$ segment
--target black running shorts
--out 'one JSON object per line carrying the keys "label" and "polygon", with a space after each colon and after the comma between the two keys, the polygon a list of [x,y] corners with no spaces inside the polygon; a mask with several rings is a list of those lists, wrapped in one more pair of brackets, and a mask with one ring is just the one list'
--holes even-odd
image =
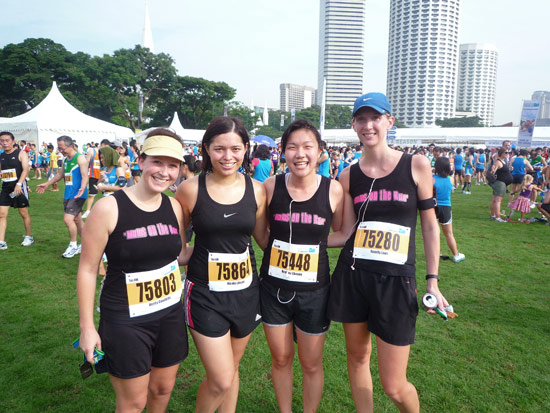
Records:
{"label": "black running shorts", "polygon": [[306,334],[313,335],[319,335],[324,334],[328,331],[330,324],[330,320],[327,315],[327,309],[330,285],[310,291],[300,291],[288,290],[276,287],[263,280],[260,289],[260,297],[262,321],[266,326],[283,326],[293,322],[296,327]]}
{"label": "black running shorts", "polygon": [[89,188],[88,186],[89,193],[88,191],[89,196],[95,196],[98,192],[97,186],[98,180],[97,178],[89,177]]}
{"label": "black running shorts", "polygon": [[450,206],[444,206],[438,205],[436,208],[436,215],[441,225],[447,225],[452,223],[452,207]]}
{"label": "black running shorts", "polygon": [[0,206],[9,206],[15,208],[25,208],[29,207],[29,201],[28,194],[25,190],[18,196],[12,198],[8,195],[14,191],[6,191],[2,190],[4,191],[0,191]]}
{"label": "black running shorts", "polygon": [[150,372],[151,367],[164,368],[179,364],[188,356],[188,341],[183,308],[181,304],[175,304],[173,310],[160,319],[144,323],[120,324],[100,319],[99,329],[98,331],[102,341],[102,349],[105,353],[105,363],[107,372],[114,377],[125,379],[140,377]]}
{"label": "black running shorts", "polygon": [[333,274],[328,309],[328,315],[331,320],[346,323],[353,323],[366,322],[368,330],[389,344],[405,346],[414,343],[416,319],[418,312],[416,281],[415,277],[388,276],[359,269],[352,270],[349,264],[339,261]]}
{"label": "black running shorts", "polygon": [[184,303],[186,322],[190,328],[207,337],[223,337],[229,330],[231,337],[242,338],[248,336],[257,327],[261,320],[259,296],[259,283],[240,291],[224,292],[211,292],[207,286],[203,286],[186,279],[185,284]]}

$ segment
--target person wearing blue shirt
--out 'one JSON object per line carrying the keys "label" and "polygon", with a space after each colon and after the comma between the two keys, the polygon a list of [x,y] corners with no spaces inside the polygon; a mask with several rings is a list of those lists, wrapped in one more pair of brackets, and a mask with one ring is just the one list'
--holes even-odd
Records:
{"label": "person wearing blue shirt", "polygon": [[433,175],[433,180],[436,194],[437,204],[436,212],[438,220],[446,239],[447,244],[453,255],[452,261],[456,263],[464,260],[466,256],[458,251],[457,244],[453,234],[452,227],[451,193],[453,186],[449,175],[451,171],[449,159],[444,157],[440,157],[436,159],[434,166],[435,168],[435,175]]}
{"label": "person wearing blue shirt", "polygon": [[482,148],[478,150],[478,155],[476,156],[475,167],[475,171],[477,179],[477,184],[475,185],[479,185],[483,182],[484,184],[484,173],[486,165],[486,157],[484,152]]}
{"label": "person wearing blue shirt", "polygon": [[253,173],[253,178],[263,183],[267,178],[273,174],[273,167],[271,159],[270,160],[271,154],[269,148],[264,144],[258,146],[255,152],[254,157],[252,161]]}
{"label": "person wearing blue shirt", "polygon": [[454,184],[456,188],[458,188],[463,185],[464,167],[464,158],[462,154],[462,150],[461,148],[457,148],[454,160],[454,167],[455,171],[454,176]]}
{"label": "person wearing blue shirt", "polygon": [[85,156],[77,152],[71,137],[67,136],[62,136],[57,139],[58,148],[64,157],[63,167],[58,169],[57,174],[50,178],[47,182],[37,186],[37,193],[41,194],[44,193],[48,186],[61,180],[64,179],[65,183],[64,202],[64,221],[68,229],[70,238],[70,243],[66,250],[61,256],[65,258],[71,258],[80,253],[82,247],[77,244],[77,235],[81,234],[82,226],[82,208],[88,196],[88,163]]}
{"label": "person wearing blue shirt", "polygon": [[322,153],[319,159],[318,163],[319,165],[318,174],[324,176],[328,178],[330,178],[330,161],[328,152],[326,149],[326,142],[322,141],[321,140],[322,148]]}

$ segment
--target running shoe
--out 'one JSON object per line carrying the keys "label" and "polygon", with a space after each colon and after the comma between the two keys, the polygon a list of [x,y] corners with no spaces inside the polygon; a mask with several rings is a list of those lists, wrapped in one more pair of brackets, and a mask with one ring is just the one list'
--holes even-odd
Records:
{"label": "running shoe", "polygon": [[455,257],[454,255],[452,259],[454,263],[457,263],[465,260],[465,255],[461,253],[458,253]]}
{"label": "running shoe", "polygon": [[86,210],[82,215],[82,219],[86,219],[89,215],[90,214],[90,210]]}
{"label": "running shoe", "polygon": [[80,254],[81,252],[81,245],[80,243],[77,247],[77,251],[76,254]]}
{"label": "running shoe", "polygon": [[70,244],[62,255],[63,258],[72,258],[80,252],[78,247],[72,247]]}
{"label": "running shoe", "polygon": [[34,243],[34,238],[31,236],[25,236],[23,242],[20,244],[23,246],[29,246]]}
{"label": "running shoe", "polygon": [[8,248],[8,246],[6,242],[4,241],[0,241],[0,250],[7,250]]}
{"label": "running shoe", "polygon": [[530,209],[532,209],[536,207],[536,204],[533,202],[531,202],[530,205]]}
{"label": "running shoe", "polygon": [[496,222],[505,223],[509,221],[503,219],[499,217],[495,219]]}

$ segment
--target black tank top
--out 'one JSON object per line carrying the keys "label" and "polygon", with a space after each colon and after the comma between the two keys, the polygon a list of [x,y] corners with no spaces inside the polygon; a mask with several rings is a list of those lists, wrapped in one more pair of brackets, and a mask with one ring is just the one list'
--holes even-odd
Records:
{"label": "black tank top", "polygon": [[[2,190],[6,192],[11,192],[15,187],[18,180],[21,175],[23,169],[22,164],[19,158],[20,149],[16,149],[8,155],[6,152],[0,153],[0,165],[2,169]],[[23,185],[26,185],[25,181]]]}
{"label": "black tank top", "polygon": [[228,205],[218,203],[209,196],[206,186],[206,174],[199,175],[197,200],[191,215],[191,220],[195,234],[195,241],[193,253],[189,261],[187,278],[194,283],[205,286],[209,284],[209,253],[238,254],[249,253],[252,273],[252,285],[257,284],[256,265],[251,240],[251,236],[256,224],[256,215],[257,207],[252,180],[249,176],[245,175],[245,192],[241,200],[234,204]]}
{"label": "black tank top", "polygon": [[497,181],[501,181],[502,182],[506,184],[504,185],[510,185],[513,181],[513,177],[508,166],[508,165],[503,162],[501,168],[497,169],[496,172]]}
{"label": "black tank top", "polygon": [[[340,259],[350,265],[373,272],[393,276],[415,276],[415,234],[417,218],[417,188],[412,175],[412,155],[403,154],[392,172],[386,176],[374,180],[363,173],[358,163],[350,166],[350,194],[353,202],[358,228],[362,225],[356,240],[358,229],[354,231],[346,243],[340,255]],[[367,205],[367,198],[370,190],[370,200]],[[354,259],[354,248],[356,255]]]}
{"label": "black tank top", "polygon": [[[268,245],[264,253],[260,274],[262,279],[277,287],[293,290],[311,290],[328,285],[330,281],[328,257],[326,249],[328,236],[333,214],[330,204],[330,189],[331,179],[322,176],[320,184],[314,195],[308,200],[299,202],[292,199],[287,189],[284,174],[276,175],[275,187],[269,207],[270,236]],[[309,245],[318,247],[318,253],[311,254],[306,250],[292,254],[284,255],[284,249],[276,248],[272,249],[274,240],[289,243],[291,227],[292,229],[291,245]],[[317,264],[316,281],[290,281],[310,278],[308,272],[312,269],[312,263],[306,260],[311,260],[312,256]],[[275,255],[270,263],[273,251]],[[293,215],[291,220],[289,212]]]}
{"label": "black tank top", "polygon": [[159,269],[171,263],[177,259],[182,247],[182,242],[179,233],[179,225],[169,197],[163,194],[160,207],[155,211],[149,212],[141,210],[130,199],[123,190],[115,192],[112,196],[116,199],[118,210],[118,219],[115,229],[109,237],[105,250],[108,260],[107,271],[100,297],[100,303],[101,317],[113,321],[125,323],[132,322],[141,322],[159,319],[174,306],[153,313],[131,318],[129,314],[129,306],[125,273],[134,273]]}

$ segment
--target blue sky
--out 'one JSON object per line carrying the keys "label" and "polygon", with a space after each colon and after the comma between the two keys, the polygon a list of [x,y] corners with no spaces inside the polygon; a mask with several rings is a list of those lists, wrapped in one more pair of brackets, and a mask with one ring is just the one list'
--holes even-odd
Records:
{"label": "blue sky", "polygon": [[[279,108],[279,83],[293,83],[317,87],[319,0],[148,0],[155,50],[167,53],[174,57],[179,74],[203,77],[210,80],[224,81],[237,90],[237,100],[249,104]],[[495,123],[519,122],[522,99],[529,99],[534,90],[550,90],[550,38],[548,31],[550,4],[549,0],[462,0],[459,43],[494,43],[499,51]],[[0,46],[20,42],[29,37],[46,37],[64,45],[71,52],[82,51],[92,55],[109,54],[120,48],[130,48],[141,43],[145,4],[144,0],[98,0],[92,1],[70,0],[2,0],[2,24],[0,28]],[[389,0],[375,1],[367,0],[365,90],[385,92],[386,82]]]}

